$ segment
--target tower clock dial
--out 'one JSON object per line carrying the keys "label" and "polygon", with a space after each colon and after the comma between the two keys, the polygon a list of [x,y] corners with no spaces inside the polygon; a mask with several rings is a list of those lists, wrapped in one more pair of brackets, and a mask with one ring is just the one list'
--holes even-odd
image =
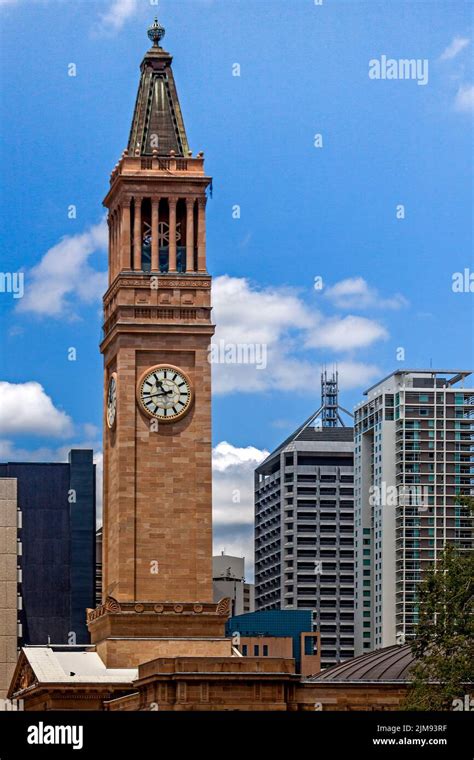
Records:
{"label": "tower clock dial", "polygon": [[140,407],[147,415],[163,422],[174,422],[185,416],[192,406],[193,394],[191,383],[187,375],[175,366],[162,364],[149,369],[140,379],[137,388],[137,400]]}
{"label": "tower clock dial", "polygon": [[115,425],[117,409],[117,400],[116,396],[117,384],[117,378],[116,373],[112,373],[110,377],[108,386],[107,395],[106,414],[108,429],[112,429]]}

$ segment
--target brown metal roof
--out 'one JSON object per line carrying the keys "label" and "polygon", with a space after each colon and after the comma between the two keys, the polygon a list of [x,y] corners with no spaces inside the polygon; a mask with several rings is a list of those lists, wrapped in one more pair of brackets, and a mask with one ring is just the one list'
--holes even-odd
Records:
{"label": "brown metal roof", "polygon": [[318,674],[307,679],[308,681],[355,682],[392,682],[397,681],[408,682],[410,669],[414,666],[414,658],[409,644],[401,646],[391,646],[368,653],[327,669]]}

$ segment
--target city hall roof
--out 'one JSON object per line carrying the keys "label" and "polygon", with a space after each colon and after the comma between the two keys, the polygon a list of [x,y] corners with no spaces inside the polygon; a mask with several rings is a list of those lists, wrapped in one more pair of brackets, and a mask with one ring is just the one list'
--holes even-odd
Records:
{"label": "city hall roof", "polygon": [[46,684],[62,684],[70,686],[83,684],[108,685],[130,685],[138,676],[138,668],[114,669],[107,668],[97,653],[89,646],[50,646],[27,646],[22,648],[9,691],[12,696],[26,690]]}
{"label": "city hall roof", "polygon": [[400,682],[405,683],[410,681],[410,670],[414,667],[415,661],[409,644],[404,645],[396,645],[376,650],[334,666],[306,679],[307,682],[355,683],[384,682]]}

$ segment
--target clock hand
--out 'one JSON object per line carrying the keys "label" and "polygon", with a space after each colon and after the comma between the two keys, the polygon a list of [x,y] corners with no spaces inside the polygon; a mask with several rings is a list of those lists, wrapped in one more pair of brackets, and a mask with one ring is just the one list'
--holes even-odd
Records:
{"label": "clock hand", "polygon": [[151,391],[149,393],[145,393],[143,397],[146,398],[150,398],[169,395],[173,393],[173,390],[169,390],[160,393]]}

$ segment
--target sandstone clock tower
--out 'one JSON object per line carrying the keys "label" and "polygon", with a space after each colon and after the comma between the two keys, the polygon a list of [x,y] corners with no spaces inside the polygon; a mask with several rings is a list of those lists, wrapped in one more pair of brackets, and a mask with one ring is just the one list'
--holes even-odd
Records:
{"label": "sandstone clock tower", "polygon": [[109,191],[103,203],[108,209],[109,241],[109,286],[104,298],[104,325],[101,349],[104,359],[104,463],[103,604],[87,616],[93,642],[110,666],[122,664],[118,639],[140,637],[221,636],[228,611],[227,599],[218,605],[212,603],[211,488],[211,381],[208,348],[213,332],[210,298],[211,279],[207,271],[205,222],[206,192],[211,180],[205,173],[203,153],[193,156],[189,148],[171,66],[172,58],[160,45],[165,30],[156,20],[147,33],[154,44],[142,60],[140,81],[127,149],[111,174]]}

